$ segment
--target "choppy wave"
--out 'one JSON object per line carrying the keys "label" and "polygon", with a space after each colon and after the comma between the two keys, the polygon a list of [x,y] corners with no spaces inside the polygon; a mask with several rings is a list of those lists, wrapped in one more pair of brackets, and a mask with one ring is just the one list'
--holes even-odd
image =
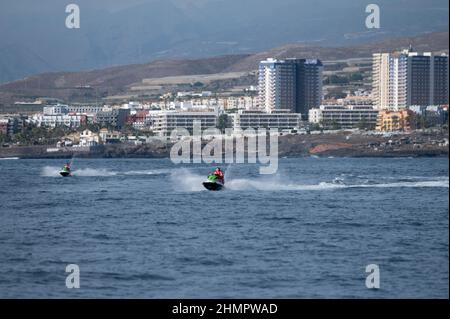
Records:
{"label": "choppy wave", "polygon": [[[72,176],[86,177],[107,176],[125,176],[123,175],[130,176],[149,175],[153,175],[166,174],[170,171],[166,169],[144,170],[133,170],[122,172],[99,168],[98,169],[94,168],[83,168],[81,169],[76,169],[72,171]],[[41,176],[46,177],[60,177],[59,172],[61,168],[54,166],[45,166],[41,172]]]}
{"label": "choppy wave", "polygon": [[246,190],[250,189],[264,191],[283,191],[312,190],[310,191],[319,190],[327,190],[351,188],[411,188],[430,187],[449,188],[449,179],[439,179],[433,180],[419,181],[397,182],[367,183],[353,184],[346,184],[343,182],[335,183],[337,182],[320,182],[316,184],[300,184],[287,182],[287,183],[254,180],[248,179],[238,179],[229,181],[226,185],[227,189],[236,190]]}
{"label": "choppy wave", "polygon": [[[226,189],[234,191],[256,190],[259,191],[300,191],[333,190],[351,188],[419,188],[423,187],[449,188],[449,177],[437,177],[426,180],[415,180],[417,179],[394,181],[390,180],[372,181],[367,178],[363,179],[346,181],[346,178],[338,177],[330,181],[321,181],[315,184],[307,184],[290,181],[280,176],[275,176],[271,178],[258,177],[254,178],[244,178],[228,179],[226,183]],[[202,182],[205,180],[205,176],[193,172],[186,169],[179,169],[171,174],[172,182],[178,190],[190,192],[203,191]]]}

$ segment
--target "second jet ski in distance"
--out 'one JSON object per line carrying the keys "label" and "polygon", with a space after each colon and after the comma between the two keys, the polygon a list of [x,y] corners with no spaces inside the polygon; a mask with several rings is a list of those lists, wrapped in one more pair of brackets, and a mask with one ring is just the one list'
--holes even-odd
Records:
{"label": "second jet ski in distance", "polygon": [[69,163],[68,163],[64,165],[60,172],[59,172],[61,176],[66,177],[72,176],[71,173],[71,168]]}

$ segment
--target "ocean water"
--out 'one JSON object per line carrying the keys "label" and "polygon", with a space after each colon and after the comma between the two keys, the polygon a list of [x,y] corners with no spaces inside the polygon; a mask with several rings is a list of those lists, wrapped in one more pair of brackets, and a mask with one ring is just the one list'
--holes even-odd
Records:
{"label": "ocean water", "polygon": [[[58,177],[58,171],[64,162],[60,160],[0,160],[0,298],[85,298],[89,297],[162,298],[388,298],[449,298],[449,236],[449,175],[447,158],[280,158],[278,174],[265,176],[258,174],[258,166],[253,164],[226,165],[226,191],[210,192],[203,189],[201,183],[214,165],[175,165],[165,159],[74,159],[74,176],[69,178]],[[367,289],[365,267],[370,264],[378,264],[380,271],[380,289]],[[78,264],[80,271],[80,289],[66,289],[67,264]]]}

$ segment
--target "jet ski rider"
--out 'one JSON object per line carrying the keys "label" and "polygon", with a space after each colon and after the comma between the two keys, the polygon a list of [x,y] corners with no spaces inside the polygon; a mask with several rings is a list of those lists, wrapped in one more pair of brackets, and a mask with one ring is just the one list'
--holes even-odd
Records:
{"label": "jet ski rider", "polygon": [[217,177],[222,184],[224,184],[224,174],[222,170],[218,167],[217,167],[213,174]]}

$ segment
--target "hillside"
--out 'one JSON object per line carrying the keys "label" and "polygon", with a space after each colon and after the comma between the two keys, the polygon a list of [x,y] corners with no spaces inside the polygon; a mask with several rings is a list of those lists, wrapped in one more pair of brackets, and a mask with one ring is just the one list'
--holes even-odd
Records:
{"label": "hillside", "polygon": [[[448,32],[438,33],[426,34],[415,37],[393,39],[371,44],[367,44],[350,47],[321,47],[293,44],[254,54],[248,54],[230,55],[199,59],[160,60],[145,64],[135,64],[82,72],[60,72],[48,73],[32,76],[21,80],[0,85],[0,107],[10,107],[16,100],[31,100],[37,97],[52,97],[66,100],[83,102],[96,100],[114,95],[145,94],[137,89],[150,83],[154,85],[159,84],[157,79],[170,77],[189,76],[198,75],[198,79],[204,79],[206,75],[215,75],[210,78],[220,78],[217,74],[236,72],[235,82],[238,83],[241,78],[245,84],[254,80],[254,75],[247,73],[257,69],[258,62],[268,57],[282,58],[287,57],[313,57],[328,61],[346,60],[352,58],[369,58],[373,52],[392,51],[408,47],[410,43],[417,51],[448,51],[449,45]],[[215,83],[216,87],[220,89],[220,83]],[[228,83],[234,79],[227,78]]]}
{"label": "hillside", "polygon": [[351,58],[356,58],[369,57],[375,52],[388,52],[406,48],[412,45],[415,50],[422,51],[448,51],[449,45],[449,32],[440,32],[438,33],[424,34],[413,37],[408,37],[396,38],[373,43],[348,47],[326,47],[292,44],[251,55],[234,64],[225,71],[251,70],[256,68],[258,62],[269,57],[281,58],[292,57],[315,57],[325,61],[330,61],[345,60]]}

